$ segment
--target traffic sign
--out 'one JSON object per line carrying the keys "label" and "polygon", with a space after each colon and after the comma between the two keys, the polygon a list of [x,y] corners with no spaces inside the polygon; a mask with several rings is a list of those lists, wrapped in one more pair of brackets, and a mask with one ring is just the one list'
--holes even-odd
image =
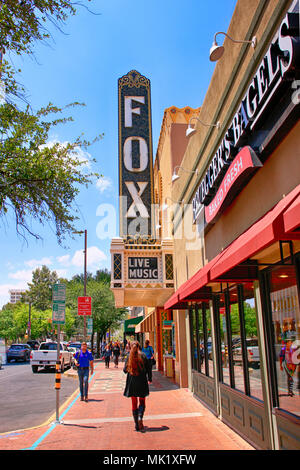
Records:
{"label": "traffic sign", "polygon": [[57,301],[65,301],[66,297],[66,286],[63,284],[58,283],[58,284],[53,285],[52,295],[52,299],[54,302]]}
{"label": "traffic sign", "polygon": [[83,297],[78,297],[78,315],[89,316],[92,314],[91,303],[91,297],[85,296]]}
{"label": "traffic sign", "polygon": [[93,330],[93,318],[91,317],[87,319],[87,334],[92,334]]}
{"label": "traffic sign", "polygon": [[64,324],[65,322],[65,306],[66,290],[66,286],[63,284],[58,283],[58,284],[53,285],[52,294],[52,323],[55,324]]}
{"label": "traffic sign", "polygon": [[61,302],[57,301],[58,302],[53,302],[53,306],[52,311],[53,315],[52,316],[52,323],[55,324],[64,324],[65,322],[65,302]]}

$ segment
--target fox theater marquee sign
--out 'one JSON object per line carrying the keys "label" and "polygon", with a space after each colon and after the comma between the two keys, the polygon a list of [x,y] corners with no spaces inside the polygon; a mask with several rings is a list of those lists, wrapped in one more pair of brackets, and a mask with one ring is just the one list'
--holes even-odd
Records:
{"label": "fox theater marquee sign", "polygon": [[153,200],[153,167],[152,142],[150,80],[143,76],[138,72],[133,70],[118,80],[119,120],[119,184],[120,238],[113,239],[111,245],[112,280],[111,285],[117,307],[126,306],[158,306],[163,304],[173,291],[174,286],[173,277],[173,245],[171,240],[162,241],[151,238],[154,231]]}

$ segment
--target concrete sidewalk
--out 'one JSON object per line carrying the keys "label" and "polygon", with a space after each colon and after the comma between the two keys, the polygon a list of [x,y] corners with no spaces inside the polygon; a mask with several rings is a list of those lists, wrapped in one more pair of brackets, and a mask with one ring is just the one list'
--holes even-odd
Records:
{"label": "concrete sidewalk", "polygon": [[[146,409],[144,419],[145,433],[135,432],[131,409],[131,400],[123,396],[123,392],[126,378],[123,372],[123,362],[116,369],[112,363],[108,370],[102,362],[96,362],[95,371],[90,381],[89,390],[89,403],[81,402],[78,390],[60,409],[60,424],[55,423],[55,414],[52,421],[34,429],[22,430],[0,435],[0,449],[5,450],[122,450],[252,450],[253,448],[238,435],[218,419],[195,399],[189,389],[180,389],[170,380],[157,371],[153,371],[153,382],[150,386],[150,395],[146,400]],[[69,375],[77,379],[77,373],[69,370]]]}

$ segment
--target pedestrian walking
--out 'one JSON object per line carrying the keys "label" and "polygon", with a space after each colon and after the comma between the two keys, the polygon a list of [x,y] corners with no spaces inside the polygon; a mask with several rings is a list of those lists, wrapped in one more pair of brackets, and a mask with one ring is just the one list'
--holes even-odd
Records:
{"label": "pedestrian walking", "polygon": [[88,388],[89,372],[89,368],[91,368],[91,374],[93,374],[94,368],[93,356],[90,351],[87,350],[87,343],[83,342],[81,345],[81,349],[75,353],[74,358],[75,356],[75,365],[76,363],[78,373],[80,390],[81,397],[81,401],[85,401],[88,402]]}
{"label": "pedestrian walking", "polygon": [[131,343],[130,353],[126,360],[123,371],[127,373],[126,384],[124,392],[124,396],[131,397],[132,405],[132,412],[135,424],[135,430],[144,432],[143,418],[146,406],[146,398],[149,394],[149,387],[148,382],[152,383],[152,371],[146,356],[141,350],[140,344],[136,341]]}
{"label": "pedestrian walking", "polygon": [[104,354],[105,364],[106,368],[109,368],[110,360],[111,354],[112,356],[112,351],[110,345],[111,344],[107,344],[106,348],[105,346]]}
{"label": "pedestrian walking", "polygon": [[149,340],[146,340],[145,342],[145,346],[142,350],[145,354],[149,363],[149,367],[151,368],[152,371],[152,366],[153,366],[155,362],[154,355],[154,351],[151,345]]}
{"label": "pedestrian walking", "polygon": [[118,368],[118,362],[120,354],[120,347],[118,342],[114,343],[113,349],[113,353],[115,368]]}

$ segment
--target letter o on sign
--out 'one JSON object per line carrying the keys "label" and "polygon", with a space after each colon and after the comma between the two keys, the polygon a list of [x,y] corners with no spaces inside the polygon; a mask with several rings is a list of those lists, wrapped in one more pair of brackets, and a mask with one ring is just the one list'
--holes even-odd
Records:
{"label": "letter o on sign", "polygon": [[[127,170],[133,172],[143,172],[147,168],[148,164],[148,149],[147,144],[144,138],[137,136],[133,136],[127,138],[124,143],[124,164]],[[132,161],[132,141],[139,141],[139,152],[140,156],[139,161],[140,165],[139,168],[133,168]]]}

